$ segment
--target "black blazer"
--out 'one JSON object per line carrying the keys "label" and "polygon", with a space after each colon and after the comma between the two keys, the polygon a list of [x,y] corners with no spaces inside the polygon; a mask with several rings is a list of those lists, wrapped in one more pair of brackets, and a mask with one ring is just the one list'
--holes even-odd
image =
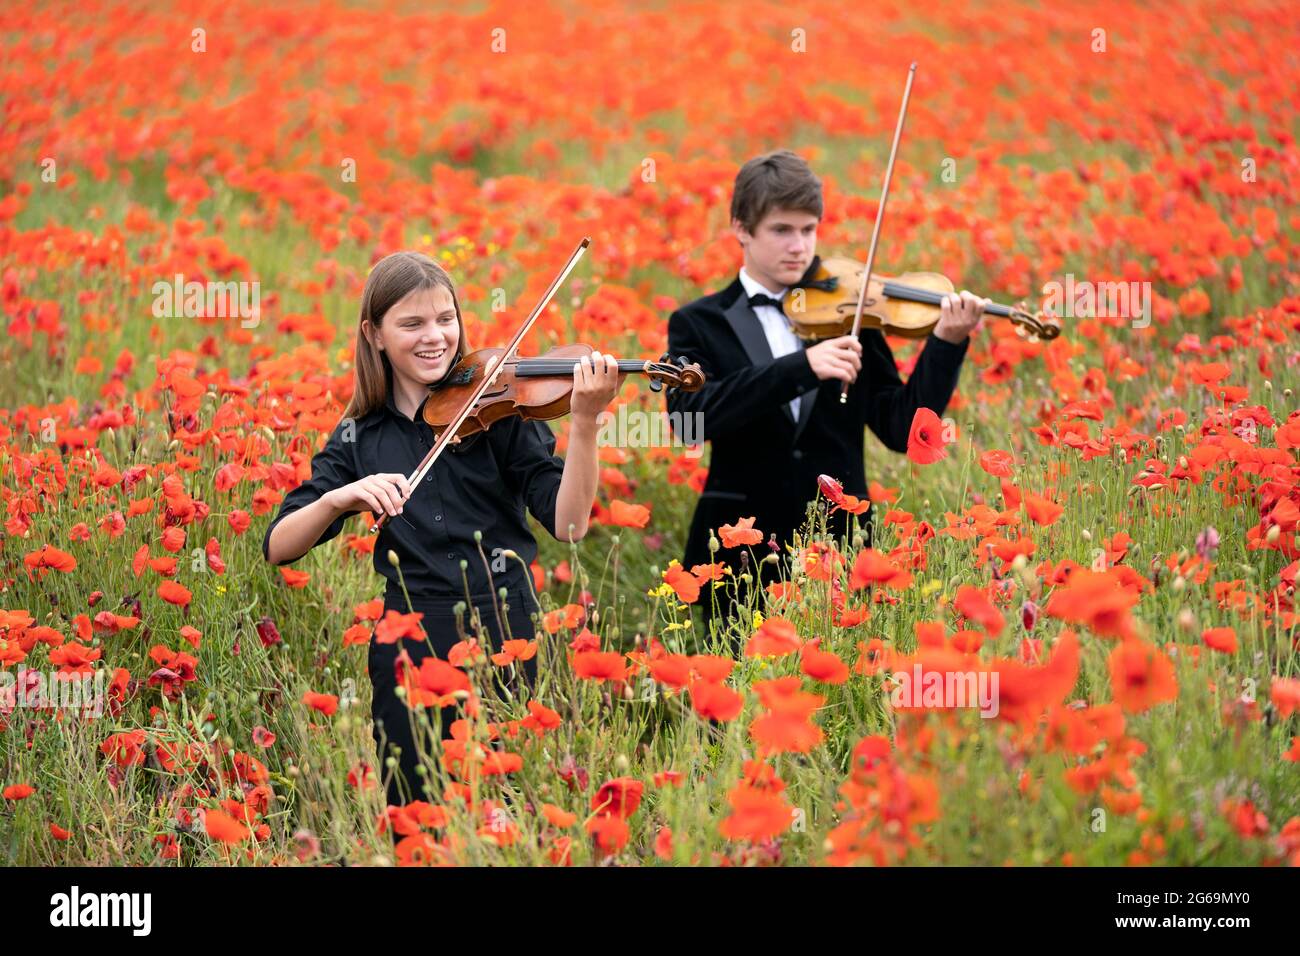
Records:
{"label": "black blazer", "polygon": [[[752,515],[765,540],[774,532],[783,545],[803,522],[807,504],[818,495],[817,477],[825,473],[841,481],[846,492],[865,498],[864,427],[869,427],[889,449],[904,453],[915,410],[926,406],[941,416],[954,391],[969,341],[957,346],[930,335],[906,384],[900,379],[891,350],[879,330],[862,330],[862,368],[843,405],[839,402],[840,380],[818,381],[803,350],[773,360],[762,326],[737,278],[723,290],[683,306],[669,317],[668,354],[699,363],[708,380],[697,392],[668,391],[669,418],[700,412],[703,439],[713,443],[708,477],[690,526],[683,567],[710,562],[709,531]],[[722,549],[715,556],[736,568],[740,551]],[[795,422],[787,402],[801,396],[799,420]],[[762,544],[753,548],[759,559],[769,552]]]}

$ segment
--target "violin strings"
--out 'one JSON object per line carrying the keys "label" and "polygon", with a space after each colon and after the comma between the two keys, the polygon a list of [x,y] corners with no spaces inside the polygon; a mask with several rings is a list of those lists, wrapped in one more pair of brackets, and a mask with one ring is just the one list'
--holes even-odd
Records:
{"label": "violin strings", "polygon": [[[886,296],[913,301],[925,304],[940,305],[945,294],[892,282],[885,282],[883,289]],[[992,303],[984,309],[988,313],[999,316],[1010,316],[1010,308],[997,303]]]}
{"label": "violin strings", "polygon": [[[513,364],[516,375],[531,376],[537,376],[571,374],[577,364],[577,360],[526,360]],[[644,362],[633,360],[619,360],[617,369],[621,372],[640,372],[646,367]]]}

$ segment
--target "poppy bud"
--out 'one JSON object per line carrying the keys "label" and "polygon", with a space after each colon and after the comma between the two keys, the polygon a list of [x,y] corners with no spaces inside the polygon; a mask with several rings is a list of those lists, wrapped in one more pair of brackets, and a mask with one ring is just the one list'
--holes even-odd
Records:
{"label": "poppy bud", "polygon": [[400,560],[396,552],[390,549],[387,553],[387,559],[391,566],[396,567],[400,566]]}
{"label": "poppy bud", "polygon": [[1177,617],[1177,623],[1180,629],[1186,632],[1191,633],[1196,628],[1196,621],[1195,616],[1189,608],[1184,607],[1179,613]]}
{"label": "poppy bud", "polygon": [[842,504],[844,499],[843,494],[843,489],[841,483],[832,477],[823,474],[819,476],[818,481],[819,491],[835,504]]}
{"label": "poppy bud", "polygon": [[1031,601],[1025,601],[1022,605],[1021,613],[1022,623],[1026,631],[1033,630],[1038,617],[1039,610],[1036,604]]}

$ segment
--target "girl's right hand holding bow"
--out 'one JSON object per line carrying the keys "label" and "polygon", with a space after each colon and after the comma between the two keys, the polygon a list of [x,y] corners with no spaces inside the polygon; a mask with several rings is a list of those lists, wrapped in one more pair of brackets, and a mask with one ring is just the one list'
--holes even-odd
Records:
{"label": "girl's right hand holding bow", "polygon": [[410,483],[404,475],[380,473],[368,476],[357,481],[328,491],[312,502],[276,520],[269,532],[265,545],[265,556],[270,563],[279,565],[295,561],[313,547],[331,524],[345,514],[368,510],[377,516],[401,514],[403,504],[410,494]]}
{"label": "girl's right hand holding bow", "polygon": [[404,501],[411,495],[411,487],[406,475],[390,473],[377,473],[331,491],[324,496],[332,507],[344,513],[367,509],[376,516],[383,515],[394,516],[402,513]]}

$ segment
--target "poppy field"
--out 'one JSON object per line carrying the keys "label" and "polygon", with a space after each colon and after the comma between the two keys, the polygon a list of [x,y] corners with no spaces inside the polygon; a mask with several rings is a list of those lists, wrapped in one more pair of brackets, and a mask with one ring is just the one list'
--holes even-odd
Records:
{"label": "poppy field", "polygon": [[[230,3],[37,3],[0,11],[0,355],[0,860],[12,865],[692,865],[1300,865],[1300,668],[1295,591],[1300,570],[1300,167],[1296,20],[1282,5],[1244,0],[1159,8],[1110,1],[1069,9],[999,0],[968,9],[887,3],[853,18],[838,4],[481,4]],[[826,475],[782,582],[756,590],[720,634],[702,633],[698,608],[776,553],[747,513],[716,530],[720,545],[751,547],[746,567],[678,563],[709,463],[707,450],[633,437],[601,447],[600,486],[588,536],[562,544],[533,523],[541,554],[529,571],[543,610],[532,633],[486,648],[471,626],[451,657],[406,674],[413,715],[461,706],[452,737],[423,758],[441,799],[389,808],[370,730],[367,647],[422,638],[415,616],[384,612],[365,515],[291,566],[268,565],[260,542],[284,495],[303,481],[351,395],[358,301],[371,264],[397,249],[426,251],[451,273],[474,347],[505,344],[583,236],[592,246],[521,351],[580,341],[625,358],[660,358],[672,310],[731,281],[740,262],[727,211],[735,170],[749,157],[784,146],[804,155],[826,185],[818,252],[865,259],[906,70],[919,63],[876,260],[879,272],[936,271],[997,302],[1052,306],[1063,332],[1049,343],[990,319],[972,342],[955,398],[942,415],[917,415],[906,455],[867,437],[873,540],[822,534],[831,508],[863,517],[867,505]],[[926,693],[925,675],[963,675],[996,693],[983,709]],[[629,376],[616,401],[628,421],[658,417],[665,399]],[[506,695],[492,678],[532,658],[540,680]],[[101,688],[94,704],[54,699],[71,686]],[[918,345],[890,338],[905,377]]]}

